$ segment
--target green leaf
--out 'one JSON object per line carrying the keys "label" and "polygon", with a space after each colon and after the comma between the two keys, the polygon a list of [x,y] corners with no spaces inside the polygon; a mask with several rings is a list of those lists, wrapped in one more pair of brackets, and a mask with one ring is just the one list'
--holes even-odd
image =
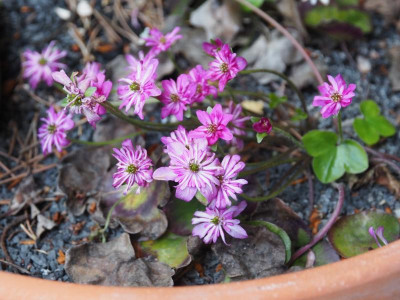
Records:
{"label": "green leaf", "polygon": [[393,136],[396,132],[396,129],[384,116],[380,115],[381,116],[372,117],[367,119],[371,126],[375,126],[374,127],[379,133],[381,135],[385,137]]}
{"label": "green leaf", "polygon": [[338,0],[334,1],[339,5],[342,6],[355,6],[359,4],[359,0]]}
{"label": "green leaf", "polygon": [[372,145],[378,142],[380,137],[378,132],[376,131],[375,127],[369,125],[371,124],[364,119],[356,118],[353,123],[353,127],[355,131],[362,141],[363,141],[368,145]]}
{"label": "green leaf", "polygon": [[341,9],[335,6],[316,6],[306,14],[305,18],[305,22],[308,26],[315,27],[328,24],[334,22],[343,23],[351,25],[359,29],[364,33],[368,33],[371,31],[372,27],[370,18],[368,14],[356,9]]}
{"label": "green leaf", "polygon": [[257,142],[260,143],[261,143],[263,139],[267,136],[267,133],[258,133],[256,134]]}
{"label": "green leaf", "polygon": [[213,145],[212,144],[211,149],[214,153],[215,152],[217,151],[218,144],[217,143]]}
{"label": "green leaf", "polygon": [[311,156],[316,157],[328,151],[332,151],[330,148],[335,147],[338,139],[336,134],[332,132],[326,131],[312,130],[303,136],[302,141],[306,150]]}
{"label": "green leaf", "polygon": [[258,117],[251,116],[251,118],[250,119],[253,124],[257,122],[262,118]]}
{"label": "green leaf", "polygon": [[91,97],[95,91],[98,89],[95,87],[90,87],[86,89],[85,94],[84,92],[85,97]]}
{"label": "green leaf", "polygon": [[68,98],[66,97],[62,99],[59,103],[60,106],[62,107],[66,107],[68,104]]}
{"label": "green leaf", "polygon": [[301,109],[297,108],[295,111],[295,116],[294,114],[291,118],[292,121],[299,121],[307,119],[307,114]]}
{"label": "green leaf", "polygon": [[[315,253],[315,260],[314,267],[323,265],[335,262],[340,260],[339,256],[332,246],[326,241],[322,240],[310,249]],[[306,253],[298,258],[293,264],[294,265],[305,267],[307,259],[307,255],[308,251]]]}
{"label": "green leaf", "polygon": [[254,221],[249,221],[245,223],[247,224],[257,226],[262,226],[266,228],[280,237],[285,247],[285,262],[288,263],[291,257],[291,241],[288,235],[283,229],[272,223],[266,221],[256,220]]}
{"label": "green leaf", "polygon": [[339,253],[342,257],[351,257],[368,251],[378,247],[375,241],[368,231],[371,226],[376,230],[380,226],[384,226],[384,236],[388,242],[392,242],[398,238],[400,231],[399,223],[396,217],[382,212],[372,211],[368,211],[340,218],[333,226],[329,232],[328,235],[329,240],[333,246]]}
{"label": "green leaf", "polygon": [[379,116],[380,114],[380,109],[376,102],[372,100],[365,100],[360,103],[360,109],[363,114],[366,118],[371,117]]}
{"label": "green leaf", "polygon": [[331,147],[325,152],[320,155],[314,157],[312,164],[314,172],[319,180],[323,183],[329,183],[338,179],[346,172],[352,174],[357,174],[365,171],[368,167],[368,157],[364,149],[356,142],[352,140],[346,140],[340,145],[335,147]]}
{"label": "green leaf", "polygon": [[280,97],[273,93],[271,93],[268,95],[269,101],[270,99],[269,105],[271,109],[275,109],[278,105],[287,101],[287,97],[285,96]]}
{"label": "green leaf", "polygon": [[168,232],[160,238],[154,241],[147,241],[139,242],[143,250],[150,253],[156,257],[161,262],[168,264],[170,267],[178,269],[188,265],[191,261],[191,258],[188,252],[187,245],[187,237],[179,236],[169,232]]}
{"label": "green leaf", "polygon": [[[202,201],[197,201],[194,198],[192,201],[188,202],[175,198],[174,198],[165,206],[164,210],[167,216],[169,229],[171,232],[178,235],[187,236],[191,234],[193,227],[191,221],[195,212],[198,211],[204,211],[205,207],[208,204],[207,199],[205,205]],[[197,193],[201,195],[196,194],[196,198],[199,196],[203,196],[199,193]]]}
{"label": "green leaf", "polygon": [[208,205],[208,201],[203,194],[199,191],[198,190],[195,196],[198,201],[199,202],[204,205],[206,206]]}
{"label": "green leaf", "polygon": [[[250,3],[257,7],[261,7],[265,0],[246,0]],[[245,5],[242,4],[240,5],[243,11],[247,12],[251,12],[251,9],[249,8]]]}

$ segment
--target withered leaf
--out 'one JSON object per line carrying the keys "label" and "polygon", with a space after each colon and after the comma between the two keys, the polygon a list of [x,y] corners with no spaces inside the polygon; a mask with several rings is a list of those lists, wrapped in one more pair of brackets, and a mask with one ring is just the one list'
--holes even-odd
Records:
{"label": "withered leaf", "polygon": [[19,211],[29,205],[33,204],[38,203],[40,199],[39,200],[38,194],[41,193],[37,189],[32,175],[28,175],[30,176],[25,177],[19,185],[10,204],[9,210],[13,216],[19,212]]}
{"label": "withered leaf", "polygon": [[174,272],[169,266],[163,263],[140,258],[136,260],[134,251],[128,234],[124,234],[107,243],[89,243],[74,247],[68,250],[66,254],[65,269],[73,282],[84,284],[91,284],[111,286],[173,286],[172,276]]}

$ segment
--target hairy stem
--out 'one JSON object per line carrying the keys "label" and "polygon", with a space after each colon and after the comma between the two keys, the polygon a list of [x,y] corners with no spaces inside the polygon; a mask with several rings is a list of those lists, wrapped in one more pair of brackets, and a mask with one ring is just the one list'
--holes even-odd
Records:
{"label": "hairy stem", "polygon": [[112,214],[115,209],[119,204],[123,202],[125,198],[123,197],[120,198],[120,199],[113,204],[107,214],[106,220],[104,226],[100,231],[100,232],[102,236],[102,242],[104,243],[106,242],[105,233],[107,231],[109,224],[110,223]]}
{"label": "hairy stem", "polygon": [[292,257],[289,264],[292,264],[294,261],[305,253],[321,240],[326,235],[333,225],[338,217],[340,213],[343,206],[345,197],[344,186],[342,183],[338,184],[334,184],[338,191],[339,195],[337,204],[330,218],[326,224],[314,237],[309,244],[306,245],[295,252]]}
{"label": "hairy stem", "polygon": [[269,15],[246,0],[234,0],[242,4],[250,9],[259,16],[274,27],[290,40],[294,47],[299,51],[311,68],[319,84],[323,84],[323,80],[321,75],[314,63],[311,59],[306,51],[300,43],[292,36],[288,30],[287,30],[270,16]]}
{"label": "hairy stem", "polygon": [[341,144],[343,140],[342,123],[341,111],[339,111],[337,119],[338,121],[338,128],[339,140],[339,144]]}
{"label": "hairy stem", "polygon": [[289,140],[300,149],[304,149],[304,148],[303,144],[294,137],[288,132],[278,127],[273,126],[273,130],[277,133],[281,134],[282,135]]}

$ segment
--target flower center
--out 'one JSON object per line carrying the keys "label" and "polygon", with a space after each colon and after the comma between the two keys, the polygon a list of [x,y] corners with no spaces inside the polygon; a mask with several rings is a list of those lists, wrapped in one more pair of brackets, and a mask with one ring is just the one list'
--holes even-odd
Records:
{"label": "flower center", "polygon": [[210,124],[209,126],[208,124],[207,130],[209,133],[214,134],[217,130],[217,125],[215,124]]}
{"label": "flower center", "polygon": [[171,94],[170,97],[171,101],[174,103],[176,103],[180,100],[179,96],[175,94]]}
{"label": "flower center", "polygon": [[56,125],[52,124],[50,124],[47,128],[47,129],[50,134],[54,134],[57,128],[56,129]]}
{"label": "flower center", "polygon": [[196,89],[196,93],[199,94],[203,93],[202,92],[202,85],[200,84],[198,84]]}
{"label": "flower center", "polygon": [[46,65],[47,64],[47,60],[46,59],[42,57],[42,59],[41,57],[38,63],[41,65]]}
{"label": "flower center", "polygon": [[339,93],[336,92],[331,95],[331,99],[335,102],[337,102],[341,101],[342,97]]}
{"label": "flower center", "polygon": [[220,222],[220,220],[218,216],[215,216],[212,220],[211,218],[211,223],[215,224],[213,225],[218,225]]}
{"label": "flower center", "polygon": [[137,82],[133,82],[129,87],[131,91],[136,91],[140,90],[140,86]]}
{"label": "flower center", "polygon": [[163,35],[160,39],[160,41],[163,45],[164,44],[166,43],[166,39]]}
{"label": "flower center", "polygon": [[191,171],[196,173],[197,172],[200,170],[200,166],[198,164],[194,163],[190,163],[189,166],[189,168]]}
{"label": "flower center", "polygon": [[221,72],[226,73],[227,73],[229,69],[227,63],[222,63],[220,66],[220,68]]}
{"label": "flower center", "polygon": [[130,174],[135,174],[137,172],[138,168],[138,167],[132,164],[130,165],[126,168],[126,172]]}

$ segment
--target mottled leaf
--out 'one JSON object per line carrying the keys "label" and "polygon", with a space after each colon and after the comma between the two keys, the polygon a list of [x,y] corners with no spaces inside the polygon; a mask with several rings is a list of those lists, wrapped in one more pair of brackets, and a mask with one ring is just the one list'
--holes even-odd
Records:
{"label": "mottled leaf", "polygon": [[156,257],[159,261],[164,263],[170,266],[170,267],[178,269],[187,266],[191,262],[191,258],[188,252],[187,243],[189,237],[184,237],[176,235],[170,232],[168,232],[156,240],[146,241],[141,242],[140,244],[143,250],[147,252]]}
{"label": "mottled leaf", "polygon": [[163,263],[141,258],[137,259],[128,234],[122,234],[121,236],[107,243],[98,243],[100,244],[91,243],[80,245],[69,249],[66,254],[65,270],[73,282],[83,284],[91,284],[111,286],[173,286],[172,276],[174,272],[169,266]]}
{"label": "mottled leaf", "polygon": [[400,230],[399,221],[394,216],[378,211],[367,211],[340,218],[334,225],[329,232],[328,236],[331,243],[341,256],[345,257],[349,257],[357,255],[378,247],[375,241],[368,231],[371,226],[376,229],[380,226],[384,226],[384,236],[388,242],[392,242],[398,238]]}

